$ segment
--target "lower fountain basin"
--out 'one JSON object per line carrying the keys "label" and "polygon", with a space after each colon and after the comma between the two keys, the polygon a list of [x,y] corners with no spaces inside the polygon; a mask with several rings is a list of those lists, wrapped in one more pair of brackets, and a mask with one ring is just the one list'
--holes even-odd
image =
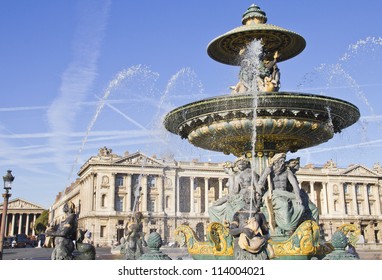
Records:
{"label": "lower fountain basin", "polygon": [[[256,126],[256,156],[260,156],[280,152],[294,152],[300,149],[311,147],[326,142],[339,132],[358,121],[360,114],[359,109],[351,103],[335,98],[318,95],[288,92],[267,93],[261,92],[242,94],[232,94],[205,99],[182,106],[171,111],[165,116],[164,123],[167,130],[189,140],[192,145],[205,149],[240,156],[252,150],[253,127]],[[257,113],[254,118],[255,108]]]}

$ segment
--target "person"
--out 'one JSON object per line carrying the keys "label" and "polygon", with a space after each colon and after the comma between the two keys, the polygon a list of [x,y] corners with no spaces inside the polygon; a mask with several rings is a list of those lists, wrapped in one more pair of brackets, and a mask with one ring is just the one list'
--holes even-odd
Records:
{"label": "person", "polygon": [[[265,184],[267,180],[268,176],[270,176],[270,185],[263,196],[263,201],[267,210],[265,211],[268,215],[267,219],[270,224],[271,230],[277,230],[277,233],[282,234],[287,234],[291,235],[298,226],[305,211],[305,208],[302,202],[299,185],[296,177],[290,169],[286,167],[286,157],[285,153],[279,153],[271,157],[270,164],[263,172],[258,182],[257,187],[262,191],[266,188]],[[291,190],[288,190],[288,183],[291,187]]]}
{"label": "person", "polygon": [[15,239],[13,239],[11,243],[11,247],[14,248],[16,247],[17,243]]}
{"label": "person", "polygon": [[63,211],[66,215],[65,220],[61,222],[58,226],[56,230],[47,231],[48,236],[54,237],[55,246],[52,253],[51,258],[53,260],[70,260],[74,258],[73,254],[72,254],[75,248],[74,241],[76,240],[77,222],[77,217],[75,213],[75,207],[72,202],[68,202],[64,204]]}

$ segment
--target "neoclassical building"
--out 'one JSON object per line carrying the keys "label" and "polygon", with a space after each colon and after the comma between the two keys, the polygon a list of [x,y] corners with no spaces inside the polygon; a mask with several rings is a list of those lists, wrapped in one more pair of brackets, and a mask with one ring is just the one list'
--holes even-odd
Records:
{"label": "neoclassical building", "polygon": [[[100,148],[98,155],[90,158],[79,170],[78,179],[62,193],[58,194],[50,210],[50,219],[57,223],[63,219],[62,209],[65,202],[70,201],[76,205],[79,216],[79,227],[91,231],[95,246],[110,246],[116,243],[123,235],[124,228],[129,217],[135,209],[141,211],[144,216],[144,232],[148,234],[153,231],[160,233],[166,242],[174,242],[174,229],[181,224],[187,224],[194,229],[199,237],[203,239],[209,219],[208,209],[214,201],[228,193],[227,185],[228,175],[224,172],[223,163],[200,162],[196,161],[186,162],[159,159],[154,156],[150,157],[140,152],[120,156],[112,153],[111,148]],[[326,239],[330,239],[336,228],[345,223],[354,223],[360,226],[365,244],[372,246],[381,243],[382,237],[381,189],[382,179],[382,168],[378,163],[371,169],[358,165],[353,165],[346,168],[338,168],[334,162],[330,161],[322,167],[304,166],[296,173],[301,188],[307,192],[311,200],[317,205],[320,216],[320,224]]]}
{"label": "neoclassical building", "polygon": [[[5,236],[14,236],[17,234],[25,234],[28,236],[33,236],[36,234],[34,228],[34,224],[36,220],[42,213],[45,209],[43,207],[19,198],[9,201],[8,205],[8,209],[6,219],[5,232]],[[1,223],[3,206],[3,202],[0,206],[0,225]]]}

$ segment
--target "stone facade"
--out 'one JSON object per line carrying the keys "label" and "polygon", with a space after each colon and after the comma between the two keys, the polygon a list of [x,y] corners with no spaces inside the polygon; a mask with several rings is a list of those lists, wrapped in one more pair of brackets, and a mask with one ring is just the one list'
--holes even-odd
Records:
{"label": "stone facade", "polygon": [[[25,234],[28,236],[33,236],[36,234],[34,228],[34,224],[36,220],[42,213],[45,209],[40,206],[22,199],[17,198],[9,201],[7,215],[6,219],[5,236],[14,236],[17,234]],[[3,204],[0,204],[0,225],[1,223],[1,218],[2,214]]]}
{"label": "stone facade", "polygon": [[[76,205],[79,216],[79,228],[92,231],[92,240],[96,246],[110,246],[117,243],[123,235],[125,225],[134,208],[144,214],[143,231],[147,235],[154,231],[158,232],[163,238],[165,243],[175,241],[173,233],[176,227],[182,224],[187,224],[196,231],[198,237],[203,239],[206,232],[206,226],[209,222],[208,208],[215,200],[228,193],[226,185],[228,177],[223,168],[223,163],[199,162],[195,161],[185,162],[158,159],[139,152],[122,156],[114,155],[110,149],[102,148],[97,156],[91,157],[80,169],[78,173],[79,178],[62,193],[59,193],[50,211],[50,219],[58,223],[63,217],[62,207],[66,201],[71,201]],[[357,223],[361,228],[366,244],[380,244],[382,239],[381,187],[382,181],[382,168],[376,164],[372,170],[360,165],[353,165],[347,168],[338,168],[330,161],[324,166],[319,168],[309,165],[300,169],[297,174],[300,185],[309,195],[312,201],[317,205],[320,215],[320,225],[328,241],[336,228],[345,223]],[[141,187],[140,196],[136,205],[134,191],[136,187]]]}

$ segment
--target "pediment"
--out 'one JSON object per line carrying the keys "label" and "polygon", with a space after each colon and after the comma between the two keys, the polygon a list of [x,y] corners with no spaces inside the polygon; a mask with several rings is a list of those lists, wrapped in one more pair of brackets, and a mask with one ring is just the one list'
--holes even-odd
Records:
{"label": "pediment", "polygon": [[127,164],[128,165],[147,166],[156,166],[160,167],[164,164],[159,160],[153,157],[148,156],[140,152],[138,152],[124,157],[115,161],[115,164],[119,164],[123,165]]}
{"label": "pediment", "polygon": [[[8,202],[8,208],[9,210],[14,209],[34,209],[45,210],[44,208],[40,206],[22,199],[17,198]],[[2,203],[0,206],[2,207]]]}
{"label": "pediment", "polygon": [[369,177],[371,176],[374,177],[378,177],[378,174],[363,166],[359,165],[353,165],[345,170],[342,174],[345,175],[364,176]]}

